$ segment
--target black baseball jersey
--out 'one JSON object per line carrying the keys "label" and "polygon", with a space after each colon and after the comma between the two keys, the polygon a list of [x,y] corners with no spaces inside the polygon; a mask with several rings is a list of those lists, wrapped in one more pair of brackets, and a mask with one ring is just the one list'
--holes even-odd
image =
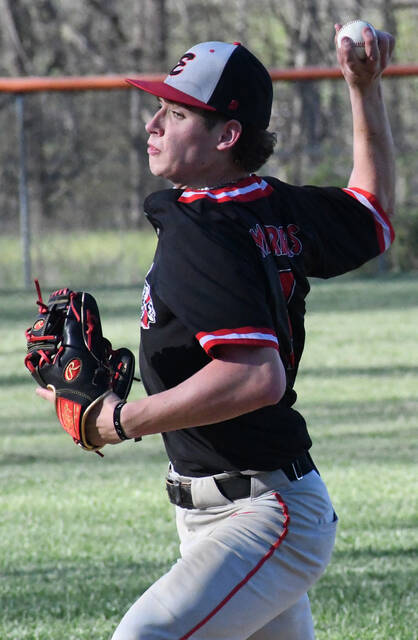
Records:
{"label": "black baseball jersey", "polygon": [[177,472],[183,475],[199,476],[234,470],[274,470],[309,449],[311,442],[304,418],[294,407],[296,396],[293,385],[304,344],[305,299],[309,289],[308,276],[328,278],[354,269],[388,248],[394,236],[390,222],[373,196],[359,189],[296,187],[272,178],[252,176],[224,188],[187,190],[169,189],[152,194],[145,200],[145,212],[159,236],[154,262],[146,277],[142,300],[140,358],[141,376],[148,394],[154,394],[173,387],[190,377],[215,357],[217,345],[238,344],[253,346],[267,346],[278,349],[287,371],[287,390],[280,402],[224,422],[164,433],[163,437],[168,456]]}

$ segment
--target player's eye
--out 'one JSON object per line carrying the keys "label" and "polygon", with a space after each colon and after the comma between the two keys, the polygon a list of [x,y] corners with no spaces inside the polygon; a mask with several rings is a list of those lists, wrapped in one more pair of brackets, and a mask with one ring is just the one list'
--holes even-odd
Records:
{"label": "player's eye", "polygon": [[170,110],[173,115],[176,119],[184,119],[184,114],[181,112],[176,110],[176,109],[172,109]]}

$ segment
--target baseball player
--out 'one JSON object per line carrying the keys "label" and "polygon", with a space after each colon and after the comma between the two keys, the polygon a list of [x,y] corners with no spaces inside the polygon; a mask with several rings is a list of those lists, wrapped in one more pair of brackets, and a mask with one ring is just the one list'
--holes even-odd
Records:
{"label": "baseball player", "polygon": [[347,188],[295,186],[254,174],[272,151],[274,139],[268,131],[272,99],[272,83],[264,66],[241,43],[207,42],[194,46],[181,57],[163,82],[129,82],[159,98],[156,113],[147,124],[150,172],[169,179],[174,187],[151,194],[145,201],[145,211],[158,236],[158,247],[143,290],[140,367],[148,398],[128,403],[111,394],[87,424],[88,440],[97,446],[161,432],[169,459],[166,491],[175,508],[182,557],[130,607],[113,635],[113,640],[247,640],[309,640],[315,637],[307,592],[327,567],[333,549],[337,518],[323,481],[309,453],[311,442],[304,418],[295,407],[295,379],[304,344],[304,315],[309,276],[326,278],[345,273],[388,249],[394,237],[388,216],[392,213],[394,192],[392,139],[381,92],[380,77],[395,44],[390,34],[364,30],[366,61],[357,59],[351,39],[344,39],[337,56],[349,90],[354,124],[354,165]]}

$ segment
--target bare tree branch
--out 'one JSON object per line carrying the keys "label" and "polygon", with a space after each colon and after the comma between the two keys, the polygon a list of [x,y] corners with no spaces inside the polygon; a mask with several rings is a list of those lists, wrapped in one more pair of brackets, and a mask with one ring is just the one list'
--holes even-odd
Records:
{"label": "bare tree branch", "polygon": [[18,9],[16,0],[14,1],[13,5],[10,2],[10,0],[0,0],[3,9],[1,13],[14,48],[16,52],[18,61],[18,65],[23,74],[30,74],[32,67],[31,61],[25,50],[16,20],[14,12],[12,8]]}

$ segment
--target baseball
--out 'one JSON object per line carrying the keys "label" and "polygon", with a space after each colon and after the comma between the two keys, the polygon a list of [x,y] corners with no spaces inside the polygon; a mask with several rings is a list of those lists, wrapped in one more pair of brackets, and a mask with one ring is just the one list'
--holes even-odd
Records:
{"label": "baseball", "polygon": [[337,44],[340,49],[342,38],[347,37],[354,41],[356,55],[361,59],[366,59],[365,47],[362,32],[365,27],[370,27],[375,37],[376,36],[376,32],[374,28],[370,23],[360,20],[353,20],[342,26],[337,36]]}

